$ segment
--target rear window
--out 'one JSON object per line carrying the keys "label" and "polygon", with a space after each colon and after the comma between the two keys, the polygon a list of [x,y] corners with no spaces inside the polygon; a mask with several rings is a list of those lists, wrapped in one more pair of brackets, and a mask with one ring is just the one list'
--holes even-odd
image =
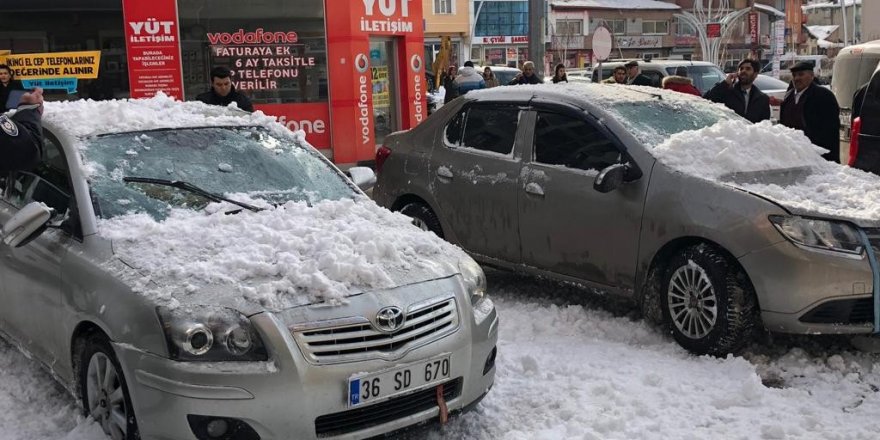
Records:
{"label": "rear window", "polygon": [[861,56],[849,58],[839,57],[835,62],[832,80],[832,87],[841,108],[851,108],[853,95],[858,88],[870,80],[873,73],[878,66],[878,61],[880,58],[877,54],[865,54]]}
{"label": "rear window", "polygon": [[[704,93],[711,89],[715,84],[725,78],[723,73],[717,66],[701,66],[687,65],[688,77],[692,80],[695,87],[700,90],[701,93]],[[678,66],[668,67],[665,69],[669,75],[673,75]]]}

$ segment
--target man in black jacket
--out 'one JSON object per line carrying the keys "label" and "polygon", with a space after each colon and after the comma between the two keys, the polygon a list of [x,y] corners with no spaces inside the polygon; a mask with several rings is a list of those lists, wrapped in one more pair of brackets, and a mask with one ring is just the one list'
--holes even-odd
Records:
{"label": "man in black jacket", "polygon": [[633,60],[628,62],[624,66],[627,70],[627,75],[626,84],[632,85],[643,86],[654,86],[650,78],[640,72],[638,61]]}
{"label": "man in black jacket", "polygon": [[741,116],[754,123],[770,119],[770,106],[769,97],[761,91],[753,83],[757,76],[761,66],[756,60],[746,59],[740,62],[736,73],[729,74],[724,81],[717,82],[714,87],[705,94],[704,98],[717,103],[722,103]]}
{"label": "man in black jacket", "polygon": [[254,111],[253,105],[248,97],[235,90],[231,80],[231,72],[227,67],[221,66],[211,69],[211,90],[203,93],[196,97],[197,100],[211,105],[227,106],[234,101],[240,109],[250,112]]}
{"label": "man in black jacket", "polygon": [[25,93],[22,97],[17,112],[12,116],[0,115],[0,173],[7,173],[13,171],[30,170],[34,168],[42,158],[42,151],[43,147],[41,118],[43,98],[41,89],[37,88],[32,93]]}
{"label": "man in black jacket", "polygon": [[780,123],[791,128],[802,130],[812,143],[830,151],[822,156],[826,159],[833,162],[840,162],[840,121],[839,117],[840,109],[834,94],[829,90],[819,85],[815,81],[812,64],[801,62],[794,65],[790,70],[792,74],[792,85],[787,92],[780,109]]}

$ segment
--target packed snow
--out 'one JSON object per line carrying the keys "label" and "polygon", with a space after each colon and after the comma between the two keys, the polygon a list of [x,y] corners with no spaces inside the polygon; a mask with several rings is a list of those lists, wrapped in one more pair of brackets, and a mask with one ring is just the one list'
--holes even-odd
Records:
{"label": "packed snow", "polygon": [[[435,440],[632,439],[788,439],[845,440],[875,439],[880,431],[880,356],[851,349],[843,338],[789,337],[766,338],[751,346],[743,355],[725,358],[699,357],[688,354],[663,332],[634,317],[629,304],[571,287],[489,270],[489,287],[501,318],[495,386],[474,412],[452,419],[445,428],[431,427],[413,437]],[[105,440],[99,426],[79,415],[77,402],[36,365],[13,348],[0,341],[0,437],[19,440]]]}
{"label": "packed snow", "polygon": [[297,305],[322,301],[338,305],[348,296],[365,291],[396,286],[451,275],[458,272],[457,261],[466,257],[462,251],[432,234],[426,234],[411,224],[411,219],[380,207],[364,196],[356,200],[324,201],[311,206],[303,202],[289,202],[279,207],[265,206],[263,211],[227,214],[235,205],[213,204],[204,212],[180,209],[173,210],[168,218],[159,221],[142,212],[99,221],[99,234],[112,241],[116,255],[144,275],[128,281],[136,290],[171,308],[187,301],[187,296],[213,286],[227,286],[230,290],[223,293],[270,310],[280,310]]}

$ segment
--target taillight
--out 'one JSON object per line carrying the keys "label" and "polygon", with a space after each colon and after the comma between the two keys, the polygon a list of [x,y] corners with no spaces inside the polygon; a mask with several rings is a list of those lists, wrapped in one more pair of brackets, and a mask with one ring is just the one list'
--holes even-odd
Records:
{"label": "taillight", "polygon": [[859,136],[861,125],[861,118],[857,117],[852,124],[851,131],[851,135],[848,166],[854,166],[858,154],[859,146]]}
{"label": "taillight", "polygon": [[379,173],[381,172],[385,161],[391,154],[392,150],[384,146],[382,146],[377,150],[375,159],[376,165],[376,172]]}

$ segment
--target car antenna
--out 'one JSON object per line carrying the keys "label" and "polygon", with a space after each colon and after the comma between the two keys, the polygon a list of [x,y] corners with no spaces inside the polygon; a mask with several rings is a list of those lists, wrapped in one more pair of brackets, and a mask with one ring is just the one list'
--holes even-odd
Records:
{"label": "car antenna", "polygon": [[638,93],[647,94],[661,101],[663,100],[663,96],[661,94],[657,93],[650,92],[639,90],[633,90],[633,91]]}

